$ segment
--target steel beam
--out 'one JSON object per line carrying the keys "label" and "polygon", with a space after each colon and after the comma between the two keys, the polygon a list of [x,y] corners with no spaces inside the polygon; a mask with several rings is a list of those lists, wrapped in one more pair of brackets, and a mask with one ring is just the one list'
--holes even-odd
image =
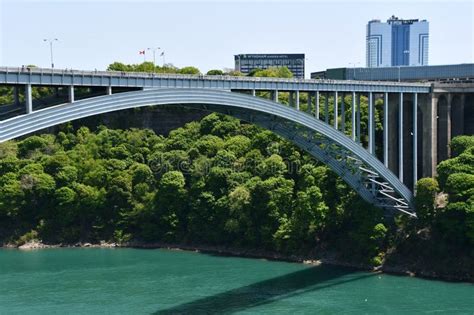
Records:
{"label": "steel beam", "polygon": [[326,96],[325,99],[325,123],[328,124],[329,124],[329,94],[327,91],[325,95]]}
{"label": "steel beam", "polygon": [[403,123],[403,107],[404,109],[403,102],[403,93],[399,93],[399,118],[398,116],[399,123],[398,121],[399,127],[399,137],[398,141],[399,147],[399,155],[398,159],[399,167],[399,178],[402,183],[403,181],[403,170],[404,172],[403,165],[404,164],[403,157],[403,130],[404,132]]}
{"label": "steel beam", "polygon": [[19,95],[19,88],[16,86],[14,86],[13,89],[14,103],[15,105],[19,105],[20,104]]}
{"label": "steel beam", "polygon": [[[410,191],[379,161],[375,157],[355,143],[349,138],[328,125],[306,114],[286,106],[278,106],[267,100],[238,93],[199,88],[193,89],[155,89],[126,93],[117,93],[109,96],[80,100],[73,104],[63,104],[55,106],[27,115],[21,115],[2,122],[0,133],[0,142],[5,141],[52,126],[73,120],[114,111],[153,105],[157,106],[174,104],[225,113],[234,112],[239,112],[249,116],[248,122],[253,122],[256,114],[270,121],[270,127],[274,128],[276,118],[283,125],[289,126],[289,132],[283,131],[286,138],[298,145],[304,150],[319,151],[313,156],[318,157],[338,174],[366,200],[378,206],[403,211],[409,211],[412,204],[413,197]],[[415,215],[413,210],[410,215]]]}
{"label": "steel beam", "polygon": [[296,109],[299,110],[300,108],[300,95],[299,90],[296,90],[295,92],[296,96],[296,100],[295,101],[296,105]]}
{"label": "steel beam", "polygon": [[418,97],[417,93],[414,93],[413,96],[413,190],[415,187],[416,183],[418,179],[417,168],[418,163],[417,144],[418,127],[417,120],[418,116],[417,113],[418,101]]}
{"label": "steel beam", "polygon": [[316,119],[320,120],[320,104],[319,106],[320,99],[320,95],[319,91],[314,92],[316,93],[315,100],[315,115]]}
{"label": "steel beam", "polygon": [[384,93],[384,100],[383,105],[384,103],[384,110],[383,108],[384,113],[383,120],[383,145],[384,155],[383,153],[384,159],[384,164],[388,169],[389,157],[388,151],[389,141],[389,129],[388,124],[389,126],[388,111],[388,93]]}
{"label": "steel beam", "polygon": [[369,92],[368,97],[368,149],[371,154],[375,154],[375,149],[374,128],[374,111],[373,96],[372,92]]}
{"label": "steel beam", "polygon": [[344,99],[345,97],[345,93],[342,93],[341,96],[341,130],[344,134],[345,132],[345,103]]}
{"label": "steel beam", "polygon": [[32,89],[31,84],[26,84],[25,87],[25,101],[26,113],[28,114],[33,112],[32,101]]}
{"label": "steel beam", "polygon": [[356,95],[355,91],[353,91],[351,100],[352,102],[351,121],[351,132],[352,140],[355,141],[356,139],[356,100],[355,102]]}
{"label": "steel beam", "polygon": [[[0,67],[0,85],[20,85],[31,84],[35,86],[39,85],[58,86],[84,86],[105,87],[110,85],[114,87],[163,88],[212,88],[230,90],[244,90],[248,91],[252,89],[261,90],[276,89],[290,91],[298,90],[313,91],[319,90],[330,91],[351,91],[354,87],[353,82],[346,80],[316,80],[269,78],[214,76],[200,75],[202,76],[188,75],[157,74],[143,73],[124,73],[113,71],[88,71],[34,68],[24,69],[16,67]],[[370,91],[415,93],[430,93],[431,85],[426,83],[372,82],[357,82],[357,91],[366,93]]]}
{"label": "steel beam", "polygon": [[361,141],[361,104],[361,94],[359,93],[357,97],[357,141],[360,145]]}
{"label": "steel beam", "polygon": [[72,86],[68,86],[68,100],[71,104],[72,103],[75,101],[74,89],[74,86],[70,85]]}
{"label": "steel beam", "polygon": [[336,91],[334,91],[334,100],[333,104],[334,112],[334,123],[333,121],[334,127],[337,131],[338,129],[338,92]]}
{"label": "steel beam", "polygon": [[311,116],[312,110],[312,92],[307,92],[307,111]]}

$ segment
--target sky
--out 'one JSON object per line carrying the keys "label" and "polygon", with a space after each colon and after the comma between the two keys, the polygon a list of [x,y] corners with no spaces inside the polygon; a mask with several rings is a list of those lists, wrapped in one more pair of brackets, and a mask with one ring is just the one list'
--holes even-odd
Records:
{"label": "sky", "polygon": [[[306,77],[310,72],[338,67],[365,66],[365,47],[366,25],[369,20],[376,19],[386,20],[393,15],[407,19],[427,19],[430,24],[429,64],[474,63],[474,0],[440,1],[432,0],[380,1],[280,1],[276,0],[234,1],[227,0],[215,1],[158,1],[89,0],[79,1],[0,0],[0,66],[18,66],[32,64],[43,67],[50,67],[50,45],[42,40],[48,38],[58,38],[53,47],[55,68],[92,69],[105,70],[111,62],[139,63],[144,60],[139,51],[148,48],[161,47],[165,52],[165,61],[179,67],[194,65],[204,72],[213,69],[234,68],[234,54],[245,53],[306,53]],[[156,63],[161,65],[163,61],[159,50],[156,55]],[[145,58],[150,62],[153,58],[151,52],[147,51]]]}

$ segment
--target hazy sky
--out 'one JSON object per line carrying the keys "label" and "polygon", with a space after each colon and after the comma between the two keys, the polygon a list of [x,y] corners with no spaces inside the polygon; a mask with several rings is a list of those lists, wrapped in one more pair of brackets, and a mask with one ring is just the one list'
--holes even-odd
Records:
{"label": "hazy sky", "polygon": [[[104,69],[112,62],[138,63],[144,61],[137,51],[150,47],[162,47],[165,51],[166,61],[179,67],[193,65],[204,71],[214,68],[220,69],[233,67],[233,55],[240,53],[306,53],[306,73],[333,67],[343,67],[355,62],[365,67],[365,34],[367,21],[375,18],[385,20],[392,15],[407,19],[427,19],[430,23],[429,64],[472,63],[474,58],[474,1],[337,1],[127,1],[50,1],[0,0],[1,31],[0,36],[0,65],[15,66],[30,64],[47,67],[50,63],[49,46],[44,42],[43,38],[58,38],[59,42],[54,45],[55,64],[57,68],[91,69]],[[147,60],[152,60],[152,54],[147,54]],[[157,63],[162,64],[162,59],[157,56]]]}

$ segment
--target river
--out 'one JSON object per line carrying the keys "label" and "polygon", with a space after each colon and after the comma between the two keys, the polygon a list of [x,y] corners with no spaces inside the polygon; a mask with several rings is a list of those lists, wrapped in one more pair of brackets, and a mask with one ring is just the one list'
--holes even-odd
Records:
{"label": "river", "polygon": [[454,283],[356,271],[351,269],[329,266],[310,266],[302,264],[210,255],[192,252],[167,250],[72,248],[68,249],[47,249],[26,251],[5,249],[0,249],[0,314],[98,314],[102,313],[153,314],[235,313],[244,314],[379,314],[383,313],[400,314],[418,313],[455,314],[474,314],[474,284]]}

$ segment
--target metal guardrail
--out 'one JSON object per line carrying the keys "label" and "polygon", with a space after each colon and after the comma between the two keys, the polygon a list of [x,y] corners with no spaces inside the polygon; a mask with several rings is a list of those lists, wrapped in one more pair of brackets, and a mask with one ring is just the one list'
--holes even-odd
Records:
{"label": "metal guardrail", "polygon": [[0,67],[0,73],[21,73],[42,74],[63,75],[86,76],[109,77],[134,78],[153,78],[176,79],[183,79],[229,81],[260,82],[295,83],[344,84],[382,86],[411,87],[430,87],[430,83],[411,83],[403,82],[381,81],[339,80],[323,79],[309,79],[287,78],[259,77],[234,76],[226,75],[206,75],[166,74],[146,72],[99,71],[64,69],[43,68],[31,67]]}

